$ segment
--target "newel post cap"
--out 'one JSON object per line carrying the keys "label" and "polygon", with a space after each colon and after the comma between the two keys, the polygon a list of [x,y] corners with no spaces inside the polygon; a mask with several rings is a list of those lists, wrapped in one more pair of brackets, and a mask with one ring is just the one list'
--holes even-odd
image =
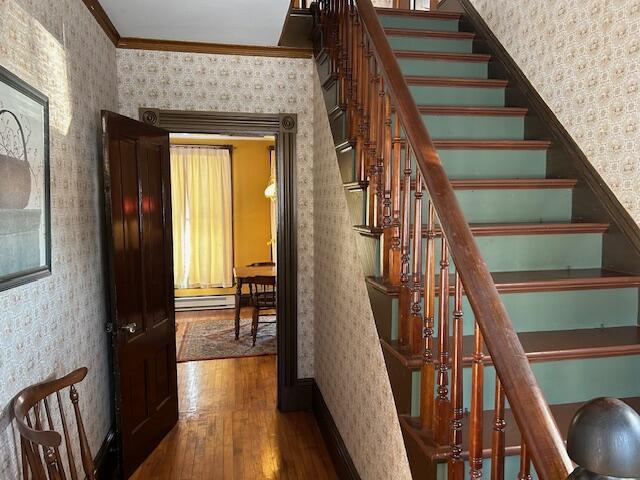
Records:
{"label": "newel post cap", "polygon": [[567,440],[567,447],[569,456],[579,467],[570,478],[636,479],[640,478],[640,416],[627,404],[617,399],[611,398],[597,398],[583,405],[576,413],[570,425]]}

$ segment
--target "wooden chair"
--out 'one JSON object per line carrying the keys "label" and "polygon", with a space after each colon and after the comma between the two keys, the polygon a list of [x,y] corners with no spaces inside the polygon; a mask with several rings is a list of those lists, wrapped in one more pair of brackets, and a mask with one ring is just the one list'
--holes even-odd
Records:
{"label": "wooden chair", "polygon": [[[46,480],[78,480],[71,438],[71,431],[67,422],[61,394],[62,389],[68,388],[69,401],[73,409],[80,446],[80,454],[84,472],[88,480],[95,480],[95,467],[88,443],[78,403],[79,398],[75,385],[83,380],[87,373],[87,368],[80,368],[61,378],[33,385],[21,391],[13,400],[13,411],[20,437],[23,474],[23,479]],[[64,437],[66,454],[68,465],[68,473],[65,469],[61,454],[62,435],[56,430],[56,419],[51,415],[56,413],[54,409],[54,395],[57,401],[59,421]]]}
{"label": "wooden chair", "polygon": [[[259,317],[268,314],[274,316],[277,305],[276,278],[270,277],[257,276],[251,278],[249,282],[249,286],[252,310],[252,324],[251,333],[254,347],[256,342],[258,328],[259,324],[273,324],[276,320],[259,322]],[[276,265],[272,262],[257,262],[248,266],[271,266]]]}

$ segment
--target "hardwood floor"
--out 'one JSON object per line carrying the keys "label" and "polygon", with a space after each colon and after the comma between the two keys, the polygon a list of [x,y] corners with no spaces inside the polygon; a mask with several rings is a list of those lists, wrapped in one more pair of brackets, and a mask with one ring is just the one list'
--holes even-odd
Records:
{"label": "hardwood floor", "polygon": [[178,364],[178,381],[180,418],[176,426],[131,478],[135,480],[146,479],[188,480],[215,479],[336,479],[336,474],[312,413],[308,412],[281,413],[276,410],[276,356],[265,356],[192,362]]}

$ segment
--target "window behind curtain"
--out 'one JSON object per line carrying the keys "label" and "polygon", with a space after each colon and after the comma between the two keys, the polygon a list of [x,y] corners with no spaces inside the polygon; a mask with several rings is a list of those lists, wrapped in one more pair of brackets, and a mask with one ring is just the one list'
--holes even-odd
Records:
{"label": "window behind curtain", "polygon": [[193,288],[230,287],[233,283],[232,187],[231,178],[231,159],[229,150],[204,146],[182,146],[172,145],[171,150],[171,178],[174,267],[174,283],[176,288]]}

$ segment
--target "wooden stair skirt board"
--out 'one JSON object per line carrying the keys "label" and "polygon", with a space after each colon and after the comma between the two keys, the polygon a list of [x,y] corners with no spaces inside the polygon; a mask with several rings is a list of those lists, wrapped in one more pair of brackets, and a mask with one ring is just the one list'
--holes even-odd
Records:
{"label": "wooden stair skirt board", "polygon": [[[574,412],[585,402],[597,396],[617,396],[640,412],[640,386],[634,381],[640,374],[640,230],[468,0],[443,0],[437,12],[376,9],[382,26],[448,178],[532,369],[564,436]],[[392,283],[387,271],[394,224],[383,223],[380,205],[389,187],[373,168],[362,178],[358,168],[358,136],[349,131],[349,92],[340,92],[341,80],[322,44],[316,44],[318,71],[323,72],[325,96],[341,174],[366,278],[368,292],[414,478],[446,478],[451,441],[438,443],[435,433],[421,428],[420,402],[424,355],[401,342],[400,282]],[[436,248],[434,345],[438,346],[438,312],[440,300],[440,250],[442,235],[436,217],[431,231],[427,203],[422,201],[422,216],[415,214],[416,166],[411,160],[408,269],[421,264],[421,276],[425,276],[425,244],[432,236]],[[462,460],[469,469],[469,407],[475,319],[465,291],[460,297],[462,357],[459,366],[463,381]],[[495,370],[484,346],[484,477],[489,478]],[[505,478],[517,477],[522,438],[508,407],[505,413]],[[456,290],[452,273],[447,287],[451,314]],[[451,355],[442,362],[434,348],[434,368],[454,365]],[[407,146],[403,130],[391,143],[397,142],[403,160]],[[396,192],[404,194],[406,178],[402,172]],[[395,108],[392,104],[386,125],[394,126]],[[422,248],[415,247],[422,236]]]}
{"label": "wooden stair skirt board", "polygon": [[347,480],[360,480],[360,476],[354,464],[350,454],[341,436],[336,424],[330,411],[326,404],[319,386],[313,381],[312,407],[315,417],[339,478]]}

